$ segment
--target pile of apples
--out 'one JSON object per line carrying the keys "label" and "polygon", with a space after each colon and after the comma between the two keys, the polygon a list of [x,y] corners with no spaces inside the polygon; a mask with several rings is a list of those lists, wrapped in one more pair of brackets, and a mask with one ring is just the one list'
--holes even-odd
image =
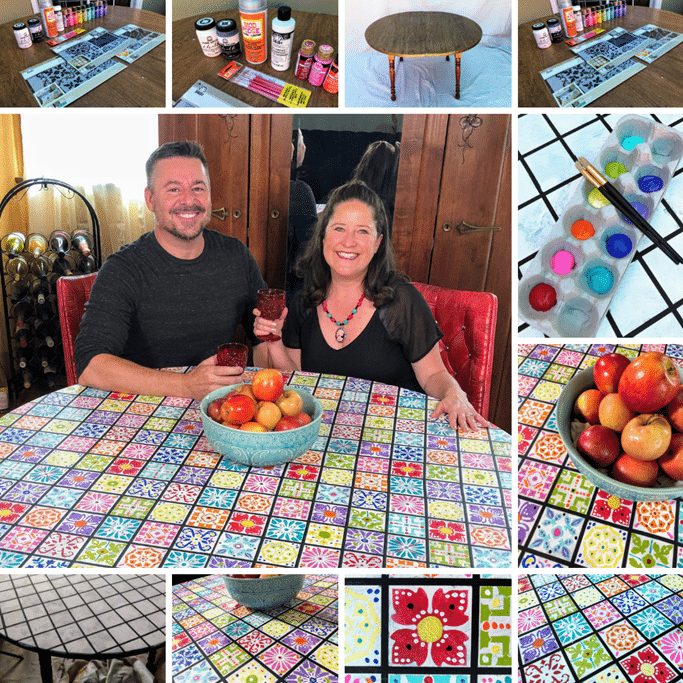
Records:
{"label": "pile of apples", "polygon": [[669,357],[660,352],[647,352],[632,361],[622,354],[612,353],[603,356],[595,363],[593,374],[596,388],[587,390],[580,394],[574,403],[574,411],[579,419],[589,424],[578,437],[577,450],[599,467],[611,467],[611,474],[614,479],[626,484],[644,487],[653,487],[661,468],[671,479],[683,481],[683,391],[677,367]]}
{"label": "pile of apples", "polygon": [[244,384],[225,396],[213,401],[208,408],[208,416],[227,427],[254,432],[284,431],[301,427],[311,422],[311,417],[303,411],[303,400],[297,392],[292,390],[284,390],[284,376],[275,369],[264,369],[258,371],[254,376],[251,384]]}

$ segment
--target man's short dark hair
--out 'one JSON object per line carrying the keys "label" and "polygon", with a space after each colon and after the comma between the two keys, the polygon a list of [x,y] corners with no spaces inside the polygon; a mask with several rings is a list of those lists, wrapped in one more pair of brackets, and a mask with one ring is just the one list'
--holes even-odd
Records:
{"label": "man's short dark hair", "polygon": [[202,148],[200,144],[190,141],[176,141],[163,144],[154,151],[146,162],[147,187],[152,190],[152,176],[157,162],[163,159],[182,157],[199,159],[203,165],[208,178],[208,164]]}

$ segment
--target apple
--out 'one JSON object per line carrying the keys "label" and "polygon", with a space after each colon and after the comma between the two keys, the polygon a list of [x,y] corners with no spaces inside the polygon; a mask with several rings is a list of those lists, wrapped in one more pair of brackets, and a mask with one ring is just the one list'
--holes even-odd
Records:
{"label": "apple", "polygon": [[655,460],[667,451],[671,438],[671,427],[664,416],[654,413],[643,413],[635,417],[627,423],[622,432],[621,439],[621,445],[623,450],[632,457],[644,461]]}
{"label": "apple", "polygon": [[621,432],[629,421],[635,417],[635,412],[631,410],[625,405],[621,396],[617,393],[608,393],[602,400],[599,405],[599,423],[617,432]]}
{"label": "apple", "polygon": [[275,402],[284,416],[296,416],[302,411],[303,405],[303,400],[299,394],[295,391],[290,389],[284,391],[280,397]]}
{"label": "apple", "polygon": [[245,423],[240,426],[240,430],[244,431],[257,432],[268,432],[269,430],[263,425],[254,421],[250,421]]}
{"label": "apple", "polygon": [[624,402],[630,409],[640,413],[652,413],[668,405],[677,394],[680,384],[678,369],[671,359],[661,352],[648,352],[635,359],[626,367],[619,381],[618,393],[622,396]]}
{"label": "apple", "polygon": [[683,433],[683,385],[680,385],[678,391],[672,400],[664,410],[665,415],[667,416],[672,427],[678,431]]}
{"label": "apple", "polygon": [[208,415],[215,421],[221,422],[221,412],[220,414],[221,407],[225,399],[224,397],[213,400],[207,410]]}
{"label": "apple", "polygon": [[280,420],[282,416],[281,411],[275,403],[267,401],[262,401],[257,404],[254,418],[256,422],[264,426],[268,431],[272,431]]}
{"label": "apple", "polygon": [[600,357],[596,363],[593,370],[593,375],[595,384],[598,390],[605,394],[617,393],[619,380],[625,369],[631,362],[629,358],[622,354],[618,353],[609,353]]}
{"label": "apple", "polygon": [[575,413],[590,424],[597,424],[599,421],[599,405],[604,396],[601,392],[596,389],[588,389],[581,393],[576,400],[574,406]]}
{"label": "apple", "polygon": [[299,414],[295,416],[298,419],[302,426],[308,424],[312,423],[312,419],[307,413],[303,412],[300,412]]}
{"label": "apple", "polygon": [[232,394],[243,394],[249,396],[253,400],[255,405],[258,402],[253,392],[251,384],[241,384]]}
{"label": "apple", "polygon": [[251,420],[254,416],[255,408],[253,401],[247,396],[242,394],[234,394],[225,399],[221,407],[221,415],[222,421],[235,425],[240,425]]}
{"label": "apple", "polygon": [[673,479],[680,481],[683,480],[683,434],[679,433],[673,433],[669,446],[666,453],[658,459],[659,465],[664,472]]}
{"label": "apple", "polygon": [[302,426],[301,422],[295,417],[289,416],[285,416],[278,422],[273,431],[284,431],[298,428]]}
{"label": "apple", "polygon": [[615,433],[607,427],[600,425],[591,425],[580,434],[577,444],[577,448],[581,454],[586,456],[599,467],[606,467],[612,464],[616,460],[620,453],[619,440]]}
{"label": "apple", "polygon": [[622,453],[613,465],[612,472],[613,478],[623,483],[636,486],[645,487],[651,487],[655,482],[658,476],[659,468],[656,460],[645,461],[634,458],[626,453]]}
{"label": "apple", "polygon": [[252,390],[257,400],[274,402],[282,394],[284,386],[284,378],[280,372],[274,369],[262,369],[255,374],[252,380]]}

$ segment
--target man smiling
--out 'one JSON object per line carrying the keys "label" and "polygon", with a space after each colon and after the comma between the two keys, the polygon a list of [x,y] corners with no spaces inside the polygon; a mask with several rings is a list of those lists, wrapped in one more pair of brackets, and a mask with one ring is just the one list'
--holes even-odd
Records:
{"label": "man smiling", "polygon": [[[200,399],[214,389],[241,381],[241,369],[215,366],[215,351],[220,344],[231,340],[240,322],[254,344],[259,343],[253,335],[254,309],[258,290],[267,286],[247,248],[237,239],[206,229],[211,217],[210,182],[206,160],[200,147],[191,142],[172,142],[159,147],[147,161],[146,205],[155,215],[155,228],[107,259],[95,281],[76,342],[75,359],[81,384],[111,391],[192,397]],[[163,372],[157,368],[197,365],[187,374]],[[259,362],[261,354],[256,346],[255,362]]]}

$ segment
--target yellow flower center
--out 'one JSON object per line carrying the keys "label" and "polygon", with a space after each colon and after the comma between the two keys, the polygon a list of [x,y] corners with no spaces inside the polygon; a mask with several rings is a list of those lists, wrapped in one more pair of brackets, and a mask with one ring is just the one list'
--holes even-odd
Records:
{"label": "yellow flower center", "polygon": [[12,511],[8,509],[4,509],[0,510],[0,517],[4,517],[9,516],[12,514]]}
{"label": "yellow flower center", "polygon": [[418,635],[423,642],[432,643],[437,641],[442,637],[443,631],[443,627],[441,622],[436,616],[429,616],[422,619],[417,626]]}
{"label": "yellow flower center", "polygon": [[452,529],[446,526],[444,526],[439,528],[439,532],[443,535],[448,535],[452,533]]}
{"label": "yellow flower center", "polygon": [[500,607],[501,602],[499,598],[494,598],[492,601],[492,607],[496,608]]}
{"label": "yellow flower center", "polygon": [[250,528],[254,526],[256,524],[251,520],[246,519],[248,520],[242,520],[239,524],[245,528]]}
{"label": "yellow flower center", "polygon": [[610,495],[610,496],[607,501],[607,503],[608,507],[614,510],[618,509],[621,505],[621,501],[619,497],[615,495]]}
{"label": "yellow flower center", "polygon": [[648,662],[644,662],[641,666],[640,670],[643,675],[648,676],[653,676],[655,672],[655,668],[653,664]]}
{"label": "yellow flower center", "polygon": [[492,648],[492,653],[495,654],[499,654],[500,650],[501,649],[499,645],[494,645]]}

